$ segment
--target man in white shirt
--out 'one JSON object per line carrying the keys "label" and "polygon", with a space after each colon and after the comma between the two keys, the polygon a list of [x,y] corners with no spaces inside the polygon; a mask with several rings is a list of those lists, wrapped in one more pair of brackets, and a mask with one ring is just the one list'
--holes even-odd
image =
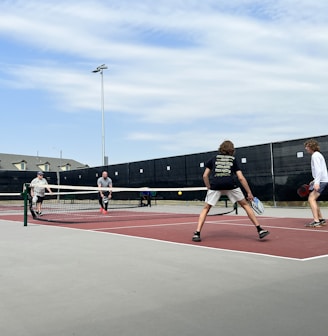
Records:
{"label": "man in white shirt", "polygon": [[304,143],[305,149],[311,156],[311,168],[313,180],[310,184],[310,193],[308,199],[309,204],[311,208],[313,216],[313,221],[305,226],[314,227],[320,227],[327,224],[323,217],[319,206],[317,200],[324,191],[324,190],[328,188],[328,175],[327,168],[324,156],[320,152],[320,147],[318,142],[314,139],[310,139]]}
{"label": "man in white shirt", "polygon": [[37,209],[36,214],[40,216],[42,215],[42,213],[41,209],[43,201],[45,197],[45,189],[47,189],[49,193],[52,193],[52,191],[48,186],[47,188],[48,183],[46,179],[45,180],[44,175],[42,171],[37,172],[37,177],[32,180],[30,184],[31,192],[31,196],[34,204],[35,202],[36,204]]}

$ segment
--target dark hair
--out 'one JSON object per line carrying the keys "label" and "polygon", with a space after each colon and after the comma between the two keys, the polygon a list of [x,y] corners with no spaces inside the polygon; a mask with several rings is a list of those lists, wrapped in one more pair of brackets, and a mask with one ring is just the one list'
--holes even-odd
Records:
{"label": "dark hair", "polygon": [[318,151],[320,151],[320,146],[318,142],[314,139],[309,139],[311,140],[307,140],[304,144],[305,147],[309,147],[313,152]]}
{"label": "dark hair", "polygon": [[218,150],[220,154],[227,155],[234,155],[235,151],[234,144],[229,140],[225,140],[220,146]]}

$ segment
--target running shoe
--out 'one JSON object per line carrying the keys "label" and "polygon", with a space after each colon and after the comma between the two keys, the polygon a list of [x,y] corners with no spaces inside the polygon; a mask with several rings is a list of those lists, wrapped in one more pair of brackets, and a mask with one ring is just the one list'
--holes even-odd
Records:
{"label": "running shoe", "polygon": [[313,221],[307,224],[305,224],[305,227],[315,227],[313,228],[318,227],[322,227],[321,221],[317,222],[315,221]]}
{"label": "running shoe", "polygon": [[259,233],[259,238],[262,239],[268,235],[269,235],[270,232],[266,230],[261,230]]}
{"label": "running shoe", "polygon": [[326,220],[324,219],[319,219],[321,225],[324,226],[326,225]]}
{"label": "running shoe", "polygon": [[194,232],[194,234],[192,238],[192,241],[197,242],[201,242],[200,233],[201,232],[196,232],[198,231]]}

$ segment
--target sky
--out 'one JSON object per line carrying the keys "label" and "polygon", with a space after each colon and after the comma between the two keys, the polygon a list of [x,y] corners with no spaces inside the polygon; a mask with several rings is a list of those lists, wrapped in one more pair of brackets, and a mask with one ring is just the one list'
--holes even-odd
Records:
{"label": "sky", "polygon": [[[241,147],[328,134],[327,100],[328,84],[328,1],[324,0],[139,0],[0,0],[0,104],[1,116],[0,153],[70,158],[93,167],[102,165],[103,142],[110,164],[122,163],[203,152],[216,150],[221,142],[228,139],[234,142],[236,147]],[[102,125],[101,74],[92,72],[102,63],[108,67],[103,73],[104,105],[104,123]]]}

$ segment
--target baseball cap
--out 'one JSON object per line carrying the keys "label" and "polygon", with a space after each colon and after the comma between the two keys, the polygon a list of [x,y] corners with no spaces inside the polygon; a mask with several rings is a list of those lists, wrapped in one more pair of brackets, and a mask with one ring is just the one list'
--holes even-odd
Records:
{"label": "baseball cap", "polygon": [[43,175],[45,174],[41,171],[39,171],[38,170],[37,175]]}

